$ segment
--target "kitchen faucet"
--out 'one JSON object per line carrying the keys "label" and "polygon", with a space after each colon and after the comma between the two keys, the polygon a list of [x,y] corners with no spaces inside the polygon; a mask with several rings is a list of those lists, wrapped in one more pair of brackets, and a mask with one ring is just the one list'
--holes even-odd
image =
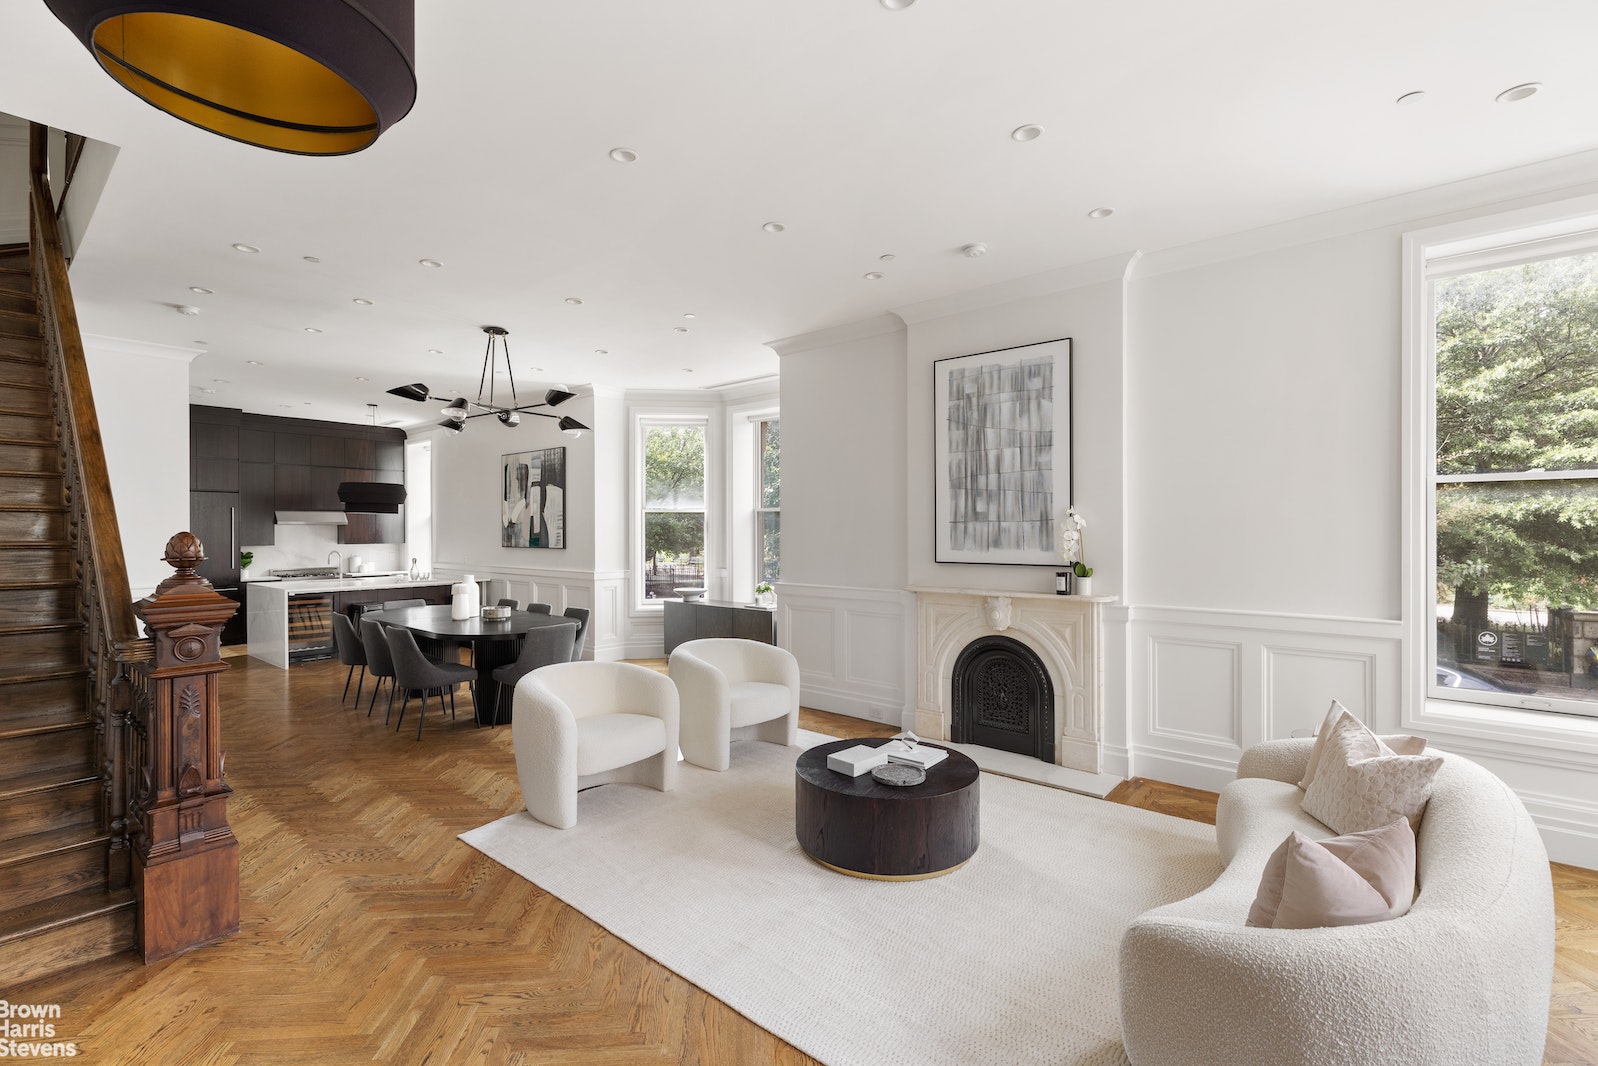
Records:
{"label": "kitchen faucet", "polygon": [[339,556],[339,561],[337,565],[338,572],[341,576],[343,572],[342,559],[342,555],[339,550],[335,549],[329,552],[327,562],[333,565],[334,556]]}

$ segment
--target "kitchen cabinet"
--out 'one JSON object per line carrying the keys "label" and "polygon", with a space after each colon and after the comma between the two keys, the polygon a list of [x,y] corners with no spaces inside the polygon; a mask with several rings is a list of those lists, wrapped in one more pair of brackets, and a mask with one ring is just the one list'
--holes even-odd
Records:
{"label": "kitchen cabinet", "polygon": [[346,449],[346,439],[339,436],[312,435],[310,439],[310,464],[314,467],[343,467],[346,463],[345,455]]}
{"label": "kitchen cabinet", "polygon": [[305,511],[314,509],[312,503],[311,467],[301,464],[287,464],[280,462],[275,466],[275,509]]}
{"label": "kitchen cabinet", "polygon": [[239,518],[238,535],[241,546],[267,546],[275,544],[275,528],[276,490],[275,465],[271,462],[240,461],[239,466]]}
{"label": "kitchen cabinet", "polygon": [[190,491],[190,529],[201,541],[207,558],[197,569],[198,574],[219,588],[239,585],[238,564],[239,543],[237,537],[239,494],[235,492]]}
{"label": "kitchen cabinet", "polygon": [[229,422],[220,420],[226,415],[202,415],[191,418],[190,441],[191,491],[238,491],[239,427],[236,420]]}

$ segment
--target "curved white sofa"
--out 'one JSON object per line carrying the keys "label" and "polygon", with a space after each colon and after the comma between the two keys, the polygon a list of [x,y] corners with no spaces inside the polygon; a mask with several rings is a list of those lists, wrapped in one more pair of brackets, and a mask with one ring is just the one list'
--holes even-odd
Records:
{"label": "curved white sofa", "polygon": [[1418,897],[1406,916],[1366,925],[1298,930],[1251,928],[1244,924],[1266,860],[1293,828],[1319,840],[1337,835],[1301,810],[1299,788],[1314,739],[1271,741],[1246,751],[1233,782],[1222,791],[1217,814],[1218,846],[1227,867],[1213,885],[1190,898],[1147,912],[1132,923],[1121,945],[1120,992],[1124,1042],[1133,1066],[1391,1066],[1537,1065],[1541,1062],[1550,1000],[1554,942],[1552,887],[1546,851],[1523,804],[1496,776],[1464,758],[1445,754],[1417,832]]}

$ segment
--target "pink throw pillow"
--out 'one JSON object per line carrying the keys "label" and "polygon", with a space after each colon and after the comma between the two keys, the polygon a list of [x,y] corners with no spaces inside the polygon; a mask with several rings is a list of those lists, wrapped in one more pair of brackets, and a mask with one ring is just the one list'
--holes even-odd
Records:
{"label": "pink throw pillow", "polygon": [[1402,818],[1388,826],[1317,842],[1294,830],[1268,859],[1246,924],[1255,927],[1298,929],[1371,923],[1397,917],[1407,912],[1414,899],[1416,871],[1416,840],[1406,818]]}

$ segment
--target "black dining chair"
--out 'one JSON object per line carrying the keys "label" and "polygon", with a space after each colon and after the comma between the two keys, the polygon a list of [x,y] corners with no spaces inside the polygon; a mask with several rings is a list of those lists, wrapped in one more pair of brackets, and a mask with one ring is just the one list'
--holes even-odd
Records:
{"label": "black dining chair", "polygon": [[394,610],[417,607],[422,607],[427,606],[426,600],[421,598],[413,598],[390,601],[384,604],[384,610]]}
{"label": "black dining chair", "polygon": [[497,601],[499,606],[507,606],[514,610],[519,609],[519,602],[513,598],[501,598]]}
{"label": "black dining chair", "polygon": [[366,674],[367,659],[364,646],[349,617],[341,611],[335,611],[332,616],[334,641],[338,660],[348,667],[341,703],[348,698],[348,686],[357,666],[361,668],[361,677],[357,684],[356,703],[358,707]]}
{"label": "black dining chair", "polygon": [[421,691],[422,705],[418,718],[417,740],[420,740],[428,697],[432,693],[438,693],[442,712],[445,692],[448,692],[452,718],[455,714],[454,690],[459,684],[471,684],[476,678],[476,670],[458,663],[438,662],[427,658],[418,647],[414,634],[410,630],[396,627],[386,627],[385,632],[395,671],[394,685],[404,692],[396,732],[403,726],[403,719],[412,691]]}
{"label": "black dining chair", "polygon": [[537,602],[530,602],[525,609],[530,613],[550,615],[552,611],[551,604]]}
{"label": "black dining chair", "polygon": [[385,633],[385,627],[368,615],[360,620],[361,641],[366,655],[368,673],[374,677],[374,691],[367,711],[370,718],[379,691],[385,678],[390,679],[390,689],[388,705],[385,715],[385,726],[392,710],[394,668]]}
{"label": "black dining chair", "polygon": [[565,617],[572,618],[578,622],[578,627],[574,644],[570,658],[574,661],[581,659],[589,627],[590,615],[589,609],[577,607],[567,607],[563,613]]}
{"label": "black dining chair", "polygon": [[496,726],[502,713],[510,708],[513,691],[517,683],[526,675],[543,666],[570,661],[578,627],[567,625],[549,625],[530,630],[524,637],[517,660],[493,670],[491,676],[498,684],[494,721]]}

